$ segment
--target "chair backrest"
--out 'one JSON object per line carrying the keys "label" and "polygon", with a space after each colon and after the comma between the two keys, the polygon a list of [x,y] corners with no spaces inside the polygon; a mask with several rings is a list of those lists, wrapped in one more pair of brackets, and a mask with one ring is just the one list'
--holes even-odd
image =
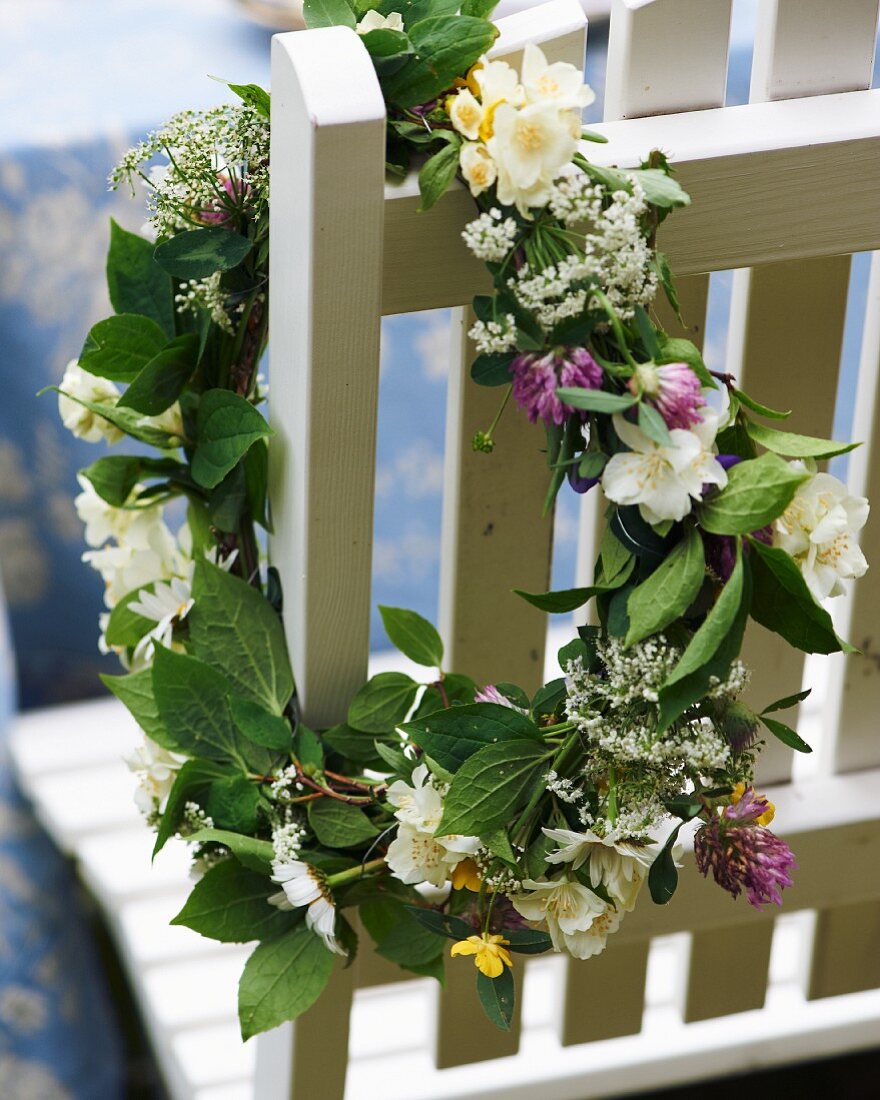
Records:
{"label": "chair backrest", "polygon": [[[419,214],[416,180],[389,185],[384,178],[384,105],[369,57],[353,31],[333,28],[278,36],[273,43],[271,413],[277,437],[273,445],[274,563],[282,573],[287,630],[304,717],[316,727],[344,720],[349,699],[365,678],[368,657],[380,318],[385,315],[453,305],[455,335],[448,394],[440,618],[451,666],[485,682],[501,677],[534,687],[544,671],[546,617],[509,594],[513,586],[540,591],[549,585],[553,518],[539,519],[546,482],[536,430],[521,417],[509,416],[498,431],[496,457],[473,454],[469,439],[492,415],[496,395],[469,383],[468,301],[486,286],[486,274],[461,245],[460,231],[474,210],[465,189],[453,189],[429,214]],[[703,340],[711,271],[734,270],[727,363],[771,407],[797,394],[796,431],[831,435],[852,253],[880,247],[880,92],[870,92],[878,0],[766,0],[758,15],[750,104],[724,108],[731,0],[614,0],[608,55],[605,146],[589,146],[591,159],[633,166],[655,146],[668,151],[694,204],[661,227],[660,243],[681,278],[682,311],[691,339]],[[818,910],[814,952],[803,973],[809,998],[880,986],[879,952],[869,950],[880,920],[880,830],[876,805],[880,782],[880,743],[874,734],[880,689],[872,609],[880,608],[880,566],[860,585],[858,601],[835,609],[863,654],[832,661],[819,774],[791,785],[791,752],[780,745],[765,754],[762,781],[782,784],[780,818],[798,848],[802,872],[788,908]],[[567,966],[564,1005],[556,1024],[563,1047],[640,1031],[650,937],[684,930],[693,933],[681,1011],[690,1022],[764,1005],[774,924],[685,874],[677,902],[661,911],[645,902],[600,958]],[[257,1097],[342,1097],[347,1023],[353,985],[396,980],[390,968],[366,954],[298,1024],[259,1040]],[[452,968],[438,1013],[437,1066],[448,1067],[516,1053],[520,1024],[502,1036],[482,1020],[462,971]],[[873,258],[854,429],[867,445],[848,465],[852,487],[880,496],[880,419],[875,413],[880,355],[880,258]],[[495,54],[515,55],[532,39],[554,58],[582,64],[586,23],[577,0],[556,0],[502,21]],[[747,642],[755,697],[767,700],[801,685],[803,659],[763,631]],[[588,583],[599,524],[595,493],[582,506],[578,583]],[[865,530],[866,553],[880,562],[880,521]],[[841,864],[858,857],[858,874],[845,875]],[[681,331],[675,318],[662,314],[669,331]],[[835,778],[857,768],[860,778]]]}

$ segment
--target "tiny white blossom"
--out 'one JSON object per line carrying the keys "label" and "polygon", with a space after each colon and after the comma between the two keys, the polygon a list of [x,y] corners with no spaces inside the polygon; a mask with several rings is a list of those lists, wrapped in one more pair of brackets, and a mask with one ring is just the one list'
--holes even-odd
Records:
{"label": "tiny white blossom", "polygon": [[476,321],[469,331],[468,336],[475,342],[479,354],[500,353],[515,350],[517,345],[516,318],[511,314],[507,314],[499,321]]}
{"label": "tiny white blossom", "polygon": [[462,233],[463,240],[475,257],[485,262],[501,262],[506,258],[516,239],[518,231],[515,220],[509,217],[502,219],[501,211],[497,208],[493,209],[480,215],[466,226]]}

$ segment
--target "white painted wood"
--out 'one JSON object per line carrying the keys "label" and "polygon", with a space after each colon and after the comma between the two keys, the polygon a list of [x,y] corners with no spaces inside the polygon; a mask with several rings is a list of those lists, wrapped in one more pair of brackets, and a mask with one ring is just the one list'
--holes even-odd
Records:
{"label": "white painted wood", "polygon": [[[880,91],[869,91],[740,106],[599,124],[593,128],[607,135],[610,144],[585,146],[585,152],[595,163],[636,166],[653,147],[666,149],[694,203],[662,225],[659,240],[680,276],[819,255],[834,255],[880,247],[880,220],[876,215],[876,196],[880,187]],[[386,187],[385,246],[382,303],[384,313],[408,312],[444,305],[463,305],[488,286],[482,265],[458,247],[460,231],[473,214],[468,194],[455,187],[426,215],[417,215],[417,182],[414,177]],[[431,255],[431,265],[418,266],[419,253]],[[792,181],[797,179],[796,202]]]}
{"label": "white painted wood", "polygon": [[759,7],[751,79],[751,99],[762,101],[857,90],[871,86],[878,18],[877,0],[770,0],[763,0]]}
{"label": "white painted wood", "polygon": [[613,0],[608,51],[605,119],[623,119],[720,106],[724,103],[732,0]]}
{"label": "white painted wood", "polygon": [[272,217],[271,230],[272,333],[270,418],[276,434],[271,449],[271,493],[276,531],[269,548],[285,591],[285,625],[303,715],[309,724],[322,728],[344,719],[349,699],[365,679],[369,641],[371,559],[379,350],[379,298],[384,170],[384,101],[369,57],[353,30],[337,27],[278,36],[273,41]]}

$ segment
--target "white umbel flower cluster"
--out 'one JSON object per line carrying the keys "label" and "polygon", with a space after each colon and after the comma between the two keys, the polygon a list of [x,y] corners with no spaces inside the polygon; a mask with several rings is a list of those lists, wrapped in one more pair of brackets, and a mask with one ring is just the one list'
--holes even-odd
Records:
{"label": "white umbel flower cluster", "polygon": [[466,226],[462,233],[462,238],[469,249],[477,259],[485,262],[500,263],[506,259],[516,239],[518,230],[514,218],[503,218],[502,213],[496,206],[489,211],[484,212]]}
{"label": "white umbel flower cluster", "polygon": [[479,354],[503,353],[515,350],[517,345],[516,318],[511,314],[507,314],[499,321],[495,320],[486,322],[477,320],[469,331],[469,337],[475,342]]}

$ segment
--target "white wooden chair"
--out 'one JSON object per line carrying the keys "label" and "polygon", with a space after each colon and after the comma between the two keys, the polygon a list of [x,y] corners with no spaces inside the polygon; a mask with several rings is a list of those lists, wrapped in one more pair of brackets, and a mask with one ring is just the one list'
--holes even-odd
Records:
{"label": "white wooden chair", "polygon": [[[645,899],[601,957],[580,964],[549,956],[527,961],[521,1015],[510,1034],[497,1033],[481,1018],[469,968],[449,966],[446,992],[393,970],[367,949],[302,1019],[242,1048],[236,1034],[233,993],[244,953],[165,925],[185,894],[185,853],[170,847],[149,870],[149,838],[129,806],[130,784],[118,760],[120,742],[133,733],[114,703],[89,704],[21,719],[13,740],[19,770],[47,827],[72,856],[107,914],[175,1100],[341,1100],[523,1100],[606,1096],[869,1045],[880,1035],[880,745],[875,733],[880,692],[874,624],[880,607],[880,517],[865,528],[866,553],[874,565],[852,601],[838,601],[839,627],[864,653],[807,667],[820,696],[801,707],[800,729],[819,745],[810,774],[792,775],[791,752],[775,745],[765,752],[762,777],[801,865],[782,914],[756,913],[685,869],[676,899],[662,910]],[[539,519],[546,478],[535,430],[515,414],[501,424],[494,457],[472,454],[469,438],[492,416],[496,396],[468,382],[467,302],[487,281],[458,238],[473,209],[464,190],[453,190],[429,215],[418,214],[416,180],[386,185],[383,169],[384,104],[368,57],[352,31],[332,29],[278,36],[273,52],[272,397],[276,534],[271,553],[284,579],[287,628],[305,719],[317,727],[338,722],[367,671],[380,316],[453,305],[458,334],[449,380],[440,621],[452,665],[484,682],[503,677],[534,687],[544,670],[546,618],[509,594],[513,586],[542,591],[549,581],[553,521]],[[677,270],[689,335],[702,340],[711,271],[735,269],[728,360],[747,388],[772,406],[796,396],[795,430],[830,435],[852,253],[880,248],[880,92],[869,92],[879,0],[766,0],[759,13],[750,105],[723,107],[731,0],[613,0],[604,146],[589,146],[589,156],[628,166],[657,145],[668,151],[695,203],[662,226],[661,242]],[[879,499],[880,258],[873,257],[853,436],[867,441],[848,464],[852,487]],[[578,0],[556,0],[505,20],[496,53],[511,55],[533,38],[554,57],[582,63],[585,27]],[[759,701],[796,689],[804,673],[803,659],[754,626],[746,654]],[[579,583],[588,583],[598,524],[595,493],[583,503]]]}

